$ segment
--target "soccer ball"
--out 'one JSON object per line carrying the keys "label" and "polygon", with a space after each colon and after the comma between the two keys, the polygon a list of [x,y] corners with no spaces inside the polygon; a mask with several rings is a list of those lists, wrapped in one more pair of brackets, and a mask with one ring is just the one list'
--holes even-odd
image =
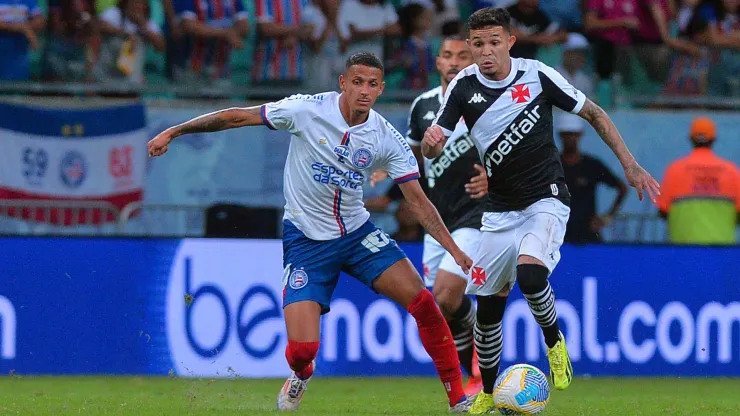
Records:
{"label": "soccer ball", "polygon": [[525,364],[516,364],[507,368],[496,380],[493,391],[495,407],[504,415],[533,415],[542,412],[548,403],[550,396],[550,389],[546,375],[536,367]]}

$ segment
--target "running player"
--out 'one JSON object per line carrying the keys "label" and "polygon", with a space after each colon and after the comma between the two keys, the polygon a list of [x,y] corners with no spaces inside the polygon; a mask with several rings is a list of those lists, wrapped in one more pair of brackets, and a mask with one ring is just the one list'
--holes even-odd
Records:
{"label": "running player", "polygon": [[504,8],[484,8],[473,13],[469,19],[469,44],[475,64],[460,72],[447,88],[443,105],[433,125],[425,133],[421,149],[426,157],[438,157],[462,116],[478,149],[488,176],[489,195],[482,221],[482,235],[476,265],[466,292],[477,295],[478,307],[474,338],[484,387],[469,412],[477,414],[486,413],[494,409],[492,391],[498,373],[502,347],[502,320],[510,288],[517,282],[544,334],[552,381],[556,389],[563,390],[572,382],[572,368],[564,338],[558,326],[554,295],[547,279],[560,259],[559,249],[562,243],[570,210],[568,206],[570,197],[564,179],[563,170],[553,138],[552,106],[580,115],[590,123],[622,163],[628,182],[637,189],[640,200],[646,191],[654,202],[660,186],[634,159],[608,115],[551,68],[535,60],[510,58],[509,50],[516,40],[510,30],[510,16]]}
{"label": "running player", "polygon": [[416,320],[422,344],[432,358],[448,396],[451,412],[466,413],[470,405],[463,390],[460,366],[452,336],[431,292],[427,290],[411,263],[393,240],[369,221],[369,214],[362,204],[362,185],[373,168],[385,169],[398,184],[419,221],[451,254],[465,274],[473,262],[455,243],[434,206],[426,197],[418,181],[418,164],[404,138],[382,117],[371,108],[384,89],[383,66],[377,57],[369,53],[358,53],[349,57],[339,82],[342,93],[332,92],[314,95],[295,95],[277,102],[249,108],[232,108],[204,115],[166,130],[149,142],[149,154],[154,157],[164,154],[172,140],[184,134],[260,125],[289,131],[292,135],[284,176],[285,209],[283,246],[284,252],[284,312],[288,338],[286,357],[293,372],[278,395],[278,410],[296,411],[314,371],[314,362],[319,346],[320,316],[329,311],[331,297],[341,271],[345,271],[370,287],[406,308]]}
{"label": "running player", "polygon": [[[476,253],[480,239],[481,218],[483,213],[482,199],[487,193],[486,175],[464,122],[458,122],[441,155],[433,159],[425,159],[421,156],[420,147],[425,130],[432,124],[440,107],[448,85],[460,71],[473,63],[472,56],[464,38],[456,35],[445,38],[441,44],[436,64],[441,77],[441,85],[419,95],[412,103],[408,119],[408,130],[406,139],[423,165],[427,182],[426,193],[439,212],[456,243],[467,253]],[[454,258],[428,233],[424,239],[423,260],[425,285],[432,288],[435,298],[451,330],[462,366],[470,376],[466,389],[466,395],[476,395],[482,387],[479,371],[474,361],[473,329],[475,322],[475,305],[465,294],[468,277],[456,266]],[[385,179],[385,171],[374,172],[371,182]]]}

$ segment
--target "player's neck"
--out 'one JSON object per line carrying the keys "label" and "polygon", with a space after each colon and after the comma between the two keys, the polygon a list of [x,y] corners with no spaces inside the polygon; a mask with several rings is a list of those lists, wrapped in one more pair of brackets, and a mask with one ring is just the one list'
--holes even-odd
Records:
{"label": "player's neck", "polygon": [[348,126],[352,127],[366,122],[369,116],[369,112],[357,111],[352,109],[349,104],[346,100],[344,96],[340,96],[339,105],[340,111],[342,115]]}
{"label": "player's neck", "polygon": [[449,84],[445,78],[443,78],[441,82],[441,93],[443,97],[446,93],[447,88]]}

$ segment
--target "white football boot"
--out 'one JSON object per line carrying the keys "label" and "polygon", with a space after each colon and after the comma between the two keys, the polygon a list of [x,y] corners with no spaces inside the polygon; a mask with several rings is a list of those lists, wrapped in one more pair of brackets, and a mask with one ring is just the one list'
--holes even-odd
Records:
{"label": "white football boot", "polygon": [[[277,398],[277,409],[280,411],[297,411],[303,396],[307,388],[308,383],[312,377],[305,380],[300,379],[293,371],[284,384]],[[316,368],[316,364],[313,360],[314,372]]]}

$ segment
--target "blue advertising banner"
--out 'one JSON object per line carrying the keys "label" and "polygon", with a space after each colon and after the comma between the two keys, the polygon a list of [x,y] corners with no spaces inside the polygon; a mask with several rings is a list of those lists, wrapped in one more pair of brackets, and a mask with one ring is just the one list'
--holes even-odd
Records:
{"label": "blue advertising banner", "polygon": [[[289,372],[283,356],[286,339],[281,309],[282,279],[281,241],[197,239],[177,240],[0,238],[0,369],[1,373],[36,374],[173,374],[196,377],[282,377]],[[740,376],[740,282],[736,269],[740,248],[707,248],[656,246],[565,246],[562,261],[551,278],[558,300],[558,311],[577,375]],[[434,375],[434,369],[420,342],[414,321],[405,311],[344,275],[334,295],[331,312],[323,318],[321,347],[317,369],[319,375]],[[518,290],[513,291],[504,319],[504,365],[522,361],[547,369],[541,333]],[[402,245],[417,268],[421,268],[421,245]]]}

